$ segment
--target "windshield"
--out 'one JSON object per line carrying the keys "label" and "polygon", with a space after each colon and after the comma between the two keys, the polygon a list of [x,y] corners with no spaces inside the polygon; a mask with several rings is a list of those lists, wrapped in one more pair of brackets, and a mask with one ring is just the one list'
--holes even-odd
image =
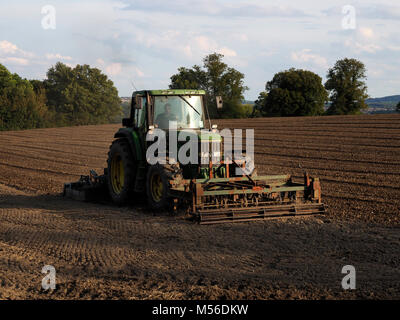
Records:
{"label": "windshield", "polygon": [[176,121],[178,129],[186,128],[197,129],[204,127],[203,120],[203,113],[201,96],[156,96],[154,106],[155,106],[154,119],[154,124],[156,125],[161,129],[168,129],[169,125],[169,121]]}

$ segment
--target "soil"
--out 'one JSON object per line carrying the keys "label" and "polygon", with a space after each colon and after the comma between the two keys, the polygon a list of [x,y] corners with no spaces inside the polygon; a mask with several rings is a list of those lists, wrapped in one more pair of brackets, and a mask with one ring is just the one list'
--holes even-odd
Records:
{"label": "soil", "polygon": [[[320,176],[324,202],[329,206],[326,215],[298,218],[283,218],[258,222],[202,226],[165,212],[151,212],[142,198],[128,207],[117,207],[110,204],[90,203],[64,199],[61,194],[64,183],[74,181],[91,169],[101,173],[106,164],[108,148],[119,125],[110,125],[0,132],[0,299],[367,299],[400,299],[400,184],[400,115],[363,115],[354,116],[221,120],[217,121],[219,128],[255,128],[255,159],[259,175],[289,173],[300,179],[306,170],[313,176]],[[57,289],[46,291],[41,288],[44,265],[53,265],[56,270]],[[344,265],[353,265],[356,270],[356,290],[343,290],[341,283],[344,276],[341,272]]]}

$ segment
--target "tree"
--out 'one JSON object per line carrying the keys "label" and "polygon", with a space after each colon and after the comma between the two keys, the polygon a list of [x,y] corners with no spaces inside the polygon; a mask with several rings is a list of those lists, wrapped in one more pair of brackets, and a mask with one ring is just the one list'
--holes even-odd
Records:
{"label": "tree", "polygon": [[[203,68],[195,64],[191,69],[182,67],[178,69],[178,73],[171,76],[171,83],[169,87],[172,89],[201,89],[206,91],[207,95],[207,104],[211,118],[220,117],[240,117],[248,114],[248,108],[242,106],[243,94],[248,89],[244,84],[244,75],[233,68],[222,62],[223,54],[214,53],[207,56],[203,59]],[[222,111],[218,112],[216,104],[216,96],[222,96],[224,103],[224,107]]]}
{"label": "tree", "polygon": [[293,68],[276,74],[271,81],[267,82],[266,87],[266,92],[261,92],[259,97],[256,102],[257,108],[263,116],[313,116],[323,114],[324,110],[324,105],[328,97],[327,93],[322,83],[322,79],[316,74],[310,71],[297,69]]}
{"label": "tree", "polygon": [[41,127],[48,125],[50,118],[46,104],[45,105],[46,99],[44,91],[42,90],[35,91],[33,86],[28,80],[20,78],[17,74],[11,74],[4,66],[0,64],[0,130],[10,130],[27,129]]}
{"label": "tree", "polygon": [[112,122],[117,116],[121,114],[121,102],[118,93],[112,81],[108,79],[106,75],[102,74],[100,70],[96,68],[92,68],[88,65],[77,65],[74,69],[62,63],[58,62],[55,66],[50,68],[47,73],[47,78],[44,82],[49,108],[56,113],[56,121],[57,125],[81,125],[107,123]]}
{"label": "tree", "polygon": [[399,102],[396,107],[397,112],[400,112],[400,102]]}
{"label": "tree", "polygon": [[333,68],[329,69],[327,76],[327,80],[325,84],[325,88],[330,91],[330,96],[331,104],[326,114],[336,114],[340,115],[351,114],[358,114],[363,109],[367,108],[365,101],[368,97],[367,88],[365,81],[366,77],[366,67],[362,62],[355,59],[350,59],[347,58],[337,61]]}
{"label": "tree", "polygon": [[257,100],[256,100],[254,105],[253,110],[251,117],[259,117],[263,116],[263,109],[266,103],[266,99],[268,95],[269,94],[265,91],[261,91],[259,95]]}

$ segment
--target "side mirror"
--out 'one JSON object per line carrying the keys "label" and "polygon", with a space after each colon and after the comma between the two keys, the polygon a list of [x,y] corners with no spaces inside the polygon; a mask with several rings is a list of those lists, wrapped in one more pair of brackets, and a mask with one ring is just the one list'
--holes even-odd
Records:
{"label": "side mirror", "polygon": [[135,109],[142,109],[143,106],[142,105],[143,97],[138,95],[136,95],[135,98]]}
{"label": "side mirror", "polygon": [[216,97],[217,109],[222,109],[223,107],[223,100],[221,96],[218,96]]}

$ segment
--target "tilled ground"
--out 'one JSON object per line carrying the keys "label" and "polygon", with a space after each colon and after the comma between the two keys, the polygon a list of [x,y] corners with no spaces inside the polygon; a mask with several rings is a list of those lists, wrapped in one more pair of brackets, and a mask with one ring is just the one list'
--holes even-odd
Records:
{"label": "tilled ground", "polygon": [[[231,120],[218,121],[220,128],[255,128],[256,163],[260,174],[289,173],[301,179],[304,169],[321,178],[324,202],[329,206],[328,215],[298,219],[289,218],[262,222],[202,226],[162,213],[148,211],[142,199],[135,205],[120,208],[112,206],[66,200],[59,196],[64,182],[76,180],[92,168],[102,173],[109,145],[119,125],[92,126],[72,128],[42,129],[14,132],[0,132],[0,298],[100,299],[105,298],[151,299],[156,298],[222,299],[365,298],[400,298],[400,277],[399,264],[400,234],[399,230],[400,212],[400,115],[364,116]],[[53,265],[57,272],[57,289],[51,293],[41,290],[42,270],[43,265]],[[357,272],[357,290],[344,291],[341,286],[343,265],[353,265]]]}

